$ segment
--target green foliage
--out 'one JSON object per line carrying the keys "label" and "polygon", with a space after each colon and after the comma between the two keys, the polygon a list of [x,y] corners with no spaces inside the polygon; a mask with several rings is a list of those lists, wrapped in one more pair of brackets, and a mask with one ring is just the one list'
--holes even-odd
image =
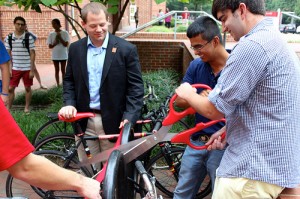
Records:
{"label": "green foliage", "polygon": [[167,0],[155,0],[156,4],[159,4],[166,1]]}
{"label": "green foliage", "polygon": [[186,32],[188,27],[183,25],[179,25],[178,27],[177,25],[176,32]]}
{"label": "green foliage", "polygon": [[188,0],[190,1],[184,0],[167,0],[167,6],[171,11],[174,10],[183,10],[184,7],[186,7],[191,11],[198,11],[202,10],[207,12],[209,13],[211,12],[212,0]]}
{"label": "green foliage", "polygon": [[[154,86],[155,94],[159,97],[158,101],[149,102],[149,109],[155,108],[156,110],[166,99],[166,97],[174,93],[175,88],[179,85],[180,77],[180,75],[174,70],[169,69],[165,69],[163,70],[151,71],[143,73],[143,77],[145,88],[146,89],[146,84],[149,83],[153,86]],[[148,91],[146,90],[145,91],[145,95],[146,95]]]}
{"label": "green foliage", "polygon": [[162,26],[153,26],[149,28],[146,29],[145,32],[173,32],[173,30],[171,29],[166,28],[163,24]]}
{"label": "green foliage", "polygon": [[[34,106],[43,105],[41,106],[50,105],[53,103],[58,101],[62,101],[62,87],[54,87],[47,90],[48,91],[42,90],[34,90],[32,94],[32,96],[31,105]],[[21,105],[25,104],[25,94],[24,92],[20,94],[16,96],[16,97],[13,104],[16,105]]]}
{"label": "green foliage", "polygon": [[180,2],[185,3],[189,3],[189,0],[177,0]]}
{"label": "green foliage", "polygon": [[[43,6],[47,7],[54,11],[62,14],[67,20],[79,39],[81,38],[80,34],[79,33],[79,29],[81,29],[84,33],[85,31],[84,29],[81,25],[79,20],[72,18],[72,16],[65,12],[64,8],[65,4],[70,6],[80,13],[81,13],[81,9],[80,4],[83,0],[29,0],[31,1],[23,0],[0,0],[0,6],[10,6],[17,5],[18,7],[19,8],[25,10],[23,11],[28,11],[29,9],[34,10],[39,13],[42,13],[41,6]],[[112,33],[113,34],[115,33],[121,20],[129,0],[122,1],[124,6],[123,5],[122,10],[120,13],[119,10],[120,0],[90,0],[90,1],[102,3],[102,4],[107,5],[109,14],[117,14],[121,16],[117,16],[117,20],[114,20],[113,28]],[[114,24],[118,24],[115,27]]]}

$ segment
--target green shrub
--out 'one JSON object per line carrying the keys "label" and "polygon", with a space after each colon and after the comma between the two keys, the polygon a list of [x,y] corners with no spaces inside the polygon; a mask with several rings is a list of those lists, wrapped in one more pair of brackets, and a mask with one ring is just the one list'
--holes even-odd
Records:
{"label": "green shrub", "polygon": [[[59,100],[62,100],[62,87],[56,87],[55,85],[55,87],[47,89],[48,90],[33,90],[32,95],[31,104],[32,106],[49,105]],[[16,95],[15,99],[13,103],[15,105],[24,105],[25,103],[25,94],[24,92],[17,95]]]}
{"label": "green shrub", "polygon": [[179,25],[178,27],[177,25],[176,32],[186,32],[188,27],[183,25]]}
{"label": "green shrub", "polygon": [[153,26],[145,30],[145,32],[173,32],[173,29],[169,29],[167,28],[163,25],[161,26]]}

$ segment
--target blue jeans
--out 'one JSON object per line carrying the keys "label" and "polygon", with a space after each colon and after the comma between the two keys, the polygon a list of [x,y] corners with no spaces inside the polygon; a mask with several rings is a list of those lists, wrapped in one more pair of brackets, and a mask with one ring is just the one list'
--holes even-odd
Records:
{"label": "blue jeans", "polygon": [[[187,146],[183,155],[179,175],[179,181],[175,189],[173,199],[193,199],[197,193],[205,177],[208,173],[212,183],[212,189],[213,191],[216,175],[216,170],[218,167],[223,156],[224,150],[214,150],[210,151],[204,150],[197,150],[190,148],[192,147]],[[196,141],[191,140],[192,143],[197,146],[201,146],[206,144],[198,140]]]}
{"label": "blue jeans", "polygon": [[0,94],[2,91],[2,80],[0,80]]}

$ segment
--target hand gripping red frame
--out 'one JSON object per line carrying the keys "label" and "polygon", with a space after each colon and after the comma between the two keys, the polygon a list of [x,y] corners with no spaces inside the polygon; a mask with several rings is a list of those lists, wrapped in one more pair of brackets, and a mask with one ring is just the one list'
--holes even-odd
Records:
{"label": "hand gripping red frame", "polygon": [[[205,149],[209,146],[208,145],[198,146],[193,145],[190,140],[192,135],[197,132],[198,132],[203,129],[207,128],[217,123],[221,122],[225,122],[225,119],[219,119],[221,120],[216,120],[210,121],[206,123],[199,123],[195,125],[196,126],[192,128],[179,133],[172,138],[171,141],[173,143],[184,143],[191,147],[192,148],[197,150],[201,150]],[[181,112],[176,112],[173,105],[176,98],[177,98],[177,94],[174,94],[170,101],[170,111],[167,117],[163,120],[163,125],[168,125],[173,124],[188,115],[196,113],[196,111],[191,107],[190,107],[185,110]],[[208,85],[200,84],[193,84],[192,86],[196,88],[202,88],[206,89],[211,90],[211,89]],[[223,140],[224,139],[226,135],[225,131],[221,136]]]}
{"label": "hand gripping red frame", "polygon": [[95,114],[90,112],[79,112],[81,113],[77,113],[76,116],[69,119],[64,118],[64,117],[59,114],[58,115],[59,120],[61,121],[70,122],[74,122],[80,119],[84,118],[95,117]]}
{"label": "hand gripping red frame", "polygon": [[[215,120],[205,123],[200,123],[196,124],[196,126],[192,128],[179,133],[172,138],[171,141],[173,143],[184,143],[194,149],[199,150],[208,149],[206,148],[210,145],[197,146],[192,144],[190,140],[191,140],[191,136],[195,133],[199,131],[215,124],[219,122],[225,122],[225,119],[220,119],[222,120]],[[225,131],[221,136],[222,139],[224,139],[226,135]]]}
{"label": "hand gripping red frame", "polygon": [[[181,112],[179,112],[175,111],[173,104],[174,104],[176,97],[177,99],[177,94],[174,94],[171,99],[169,105],[170,110],[168,115],[167,116],[164,120],[163,122],[163,126],[165,126],[170,125],[175,123],[186,116],[192,114],[196,113],[196,111],[191,107],[188,108]],[[212,90],[208,85],[200,84],[193,84],[192,86],[196,88],[202,88],[210,90]]]}

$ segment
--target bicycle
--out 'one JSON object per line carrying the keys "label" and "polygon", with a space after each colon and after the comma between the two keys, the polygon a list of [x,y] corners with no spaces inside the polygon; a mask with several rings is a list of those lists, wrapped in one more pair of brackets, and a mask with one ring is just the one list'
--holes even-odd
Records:
{"label": "bicycle", "polygon": [[[72,127],[72,123],[59,120],[57,113],[48,113],[47,115],[48,121],[39,128],[36,132],[32,140],[32,144],[35,145],[37,144],[39,140],[43,139],[43,138],[56,133],[60,133],[64,134],[65,139],[69,139],[66,137],[70,137],[73,136],[75,130],[73,126]],[[136,127],[135,128],[137,132],[141,132],[143,129],[148,132],[150,132],[153,128],[153,123],[151,123],[151,117],[148,104],[149,102],[158,101],[158,97],[155,93],[155,90],[153,85],[149,83],[145,83],[148,91],[146,95],[144,96],[143,101],[143,106],[141,112],[142,117],[141,118],[137,123]],[[181,125],[186,129],[188,128],[188,125],[184,123],[186,122],[180,121]]]}
{"label": "bicycle", "polygon": [[[173,195],[174,188],[177,183],[178,179],[178,175],[180,167],[181,158],[183,154],[185,146],[179,145],[173,145],[169,142],[163,142],[158,145],[159,150],[158,154],[153,156],[154,157],[149,158],[151,150],[145,155],[141,158],[146,166],[146,169],[149,173],[157,178],[156,183],[157,187],[164,193],[168,196],[172,197]],[[74,145],[74,136],[67,134],[53,134],[43,139],[35,145],[36,150],[58,150],[69,153],[69,149]],[[165,103],[160,106],[157,110],[152,110],[147,114],[143,116],[146,121],[147,119],[151,121],[151,126],[161,125],[162,120],[166,116],[169,111],[169,102],[171,98],[169,95],[166,99]],[[199,199],[210,192],[206,193],[209,188],[209,184],[204,184],[204,186],[200,191]],[[108,136],[90,137],[86,137],[86,139],[104,139],[116,137],[119,135],[106,135]],[[136,138],[146,136],[152,133],[147,133],[136,133],[134,137]],[[164,176],[168,176],[168,181],[161,178]],[[128,179],[133,183],[137,180],[136,179],[132,179]]]}
{"label": "bicycle", "polygon": [[[59,198],[83,198],[76,193],[78,192],[72,191],[60,191],[44,190],[30,185],[24,182],[13,177],[9,174],[6,181],[6,193],[7,197],[24,197],[32,199],[47,198],[52,199],[59,195]],[[66,160],[67,154],[58,151],[45,150],[39,151],[33,152],[37,155],[41,155],[55,163],[60,166],[76,172],[86,176],[90,177],[90,173],[88,172],[86,168],[82,168],[78,167],[78,160],[74,158]]]}
{"label": "bicycle", "polygon": [[[146,167],[146,170],[150,175],[159,177],[155,183],[156,187],[166,194],[168,196],[173,197],[173,190],[169,190],[169,187],[174,188],[178,180],[178,174],[180,167],[181,159],[184,149],[172,148],[171,143],[184,143],[189,145],[190,147],[201,150],[206,148],[206,146],[200,147],[195,146],[190,142],[190,138],[192,134],[219,122],[225,122],[225,119],[221,119],[204,123],[199,123],[194,127],[178,134],[173,137],[170,142],[162,142],[159,144],[162,149],[160,153],[150,160]],[[190,108],[180,113],[176,112],[173,107],[173,103],[177,95],[174,95],[170,102],[170,112],[164,120],[164,125],[168,125],[172,124],[176,122],[182,118],[190,114],[194,114],[196,110]],[[211,184],[208,175],[201,185],[199,192],[196,196],[196,198],[203,198],[208,195],[211,191]],[[165,181],[161,173],[164,171],[168,179]],[[210,88],[204,85],[193,85],[196,86],[202,86],[207,89]],[[170,180],[176,183],[168,186]],[[156,174],[157,170],[160,174]],[[138,183],[143,185],[143,182]],[[225,135],[223,134],[222,139]]]}
{"label": "bicycle", "polygon": [[[172,145],[169,143],[163,142],[159,144],[159,148],[161,148],[160,152],[150,160],[148,160],[149,163],[143,159],[144,162],[147,163],[147,170],[151,174],[155,176],[157,171],[164,171],[172,176],[172,181],[174,181],[173,185],[178,182],[178,174],[180,167],[180,162],[184,149],[185,148]],[[36,145],[37,150],[46,149],[50,149],[45,146],[51,142],[53,150],[53,143],[57,142],[60,144],[56,144],[59,148],[54,148],[57,150],[61,150],[65,152],[70,153],[70,149],[74,143],[74,137],[71,135],[58,135],[51,135],[45,139],[41,140],[40,145]],[[160,125],[162,120],[166,115],[168,111],[170,97],[167,97],[166,102],[160,106],[158,110],[153,110],[148,114],[147,114],[146,118],[151,118],[152,126],[156,126],[157,122]],[[167,195],[172,197],[173,191],[170,187],[174,187],[175,186],[168,186],[168,182],[164,181],[159,178],[156,182],[157,187],[163,192],[167,194]],[[165,164],[162,166],[158,166],[162,157],[165,161]],[[206,193],[202,191],[207,189],[207,187],[211,187],[207,184],[200,192]],[[134,184],[136,181],[136,179],[128,179]],[[89,139],[97,139],[101,137],[92,138],[88,138]],[[70,144],[66,144],[67,142],[63,140],[68,140]],[[108,135],[111,136],[116,137],[119,135]],[[64,144],[60,143],[64,142]]]}
{"label": "bicycle", "polygon": [[[95,113],[78,113],[75,118],[68,120],[64,120],[67,122],[74,122],[79,129],[77,134],[80,139],[78,143],[73,142],[70,146],[70,148],[65,148],[65,151],[44,150],[36,151],[37,155],[43,155],[60,166],[69,169],[77,171],[89,177],[95,177],[96,174],[98,174],[99,181],[102,182],[104,177],[106,168],[106,164],[104,164],[103,169],[98,172],[94,166],[95,165],[90,165],[90,169],[83,167],[79,167],[79,162],[77,156],[77,149],[82,143],[87,156],[88,157],[90,156],[90,152],[85,140],[94,139],[98,139],[98,136],[92,136],[84,137],[80,127],[77,120],[88,117],[93,117]],[[30,196],[29,198],[37,197],[48,198],[77,198],[79,195],[73,193],[71,197],[69,196],[64,196],[62,191],[46,190],[42,190],[36,187],[31,186],[31,189],[18,187],[21,186],[18,180],[9,175],[7,178],[6,185],[7,197],[26,196]],[[123,143],[127,143],[131,138],[130,132],[131,128],[131,123],[126,123],[121,131],[115,146],[117,146]],[[24,190],[24,192],[20,193],[18,192]],[[73,139],[74,142],[74,136]],[[69,191],[66,192],[69,193]]]}
{"label": "bicycle", "polygon": [[46,118],[47,116],[48,121],[41,126],[36,132],[31,142],[34,145],[41,139],[49,135],[53,134],[53,132],[58,132],[71,134],[72,135],[74,131],[74,130],[71,124],[67,122],[60,121],[57,115],[57,113],[49,112],[51,113],[47,113]]}

